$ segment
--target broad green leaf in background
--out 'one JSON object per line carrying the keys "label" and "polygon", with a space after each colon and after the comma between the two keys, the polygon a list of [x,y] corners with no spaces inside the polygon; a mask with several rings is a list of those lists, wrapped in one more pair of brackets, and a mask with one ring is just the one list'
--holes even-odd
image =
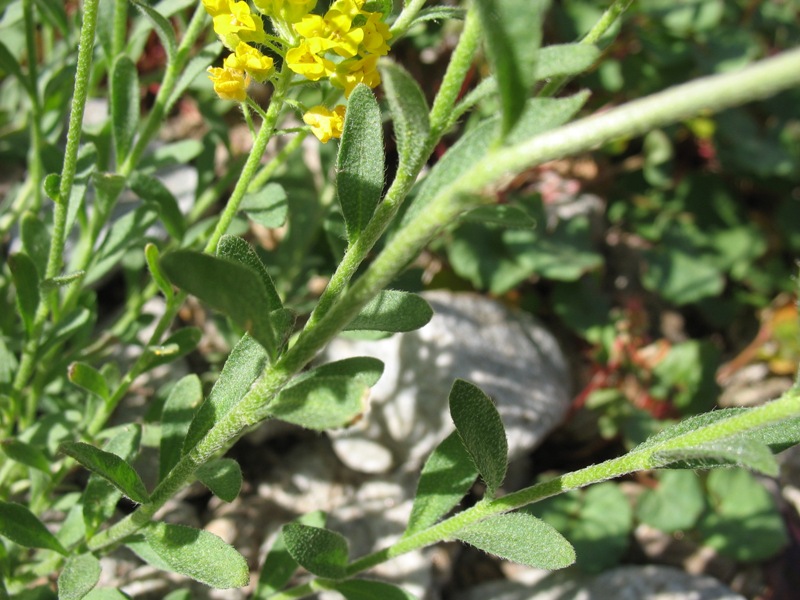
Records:
{"label": "broad green leaf in background", "polygon": [[288,552],[299,564],[313,574],[322,577],[333,579],[340,579],[344,578],[348,561],[348,545],[346,539],[340,534],[324,528],[309,526],[294,522],[284,526],[282,530]]}
{"label": "broad green leaf in background", "polygon": [[144,540],[125,543],[131,549],[147,562],[151,562],[153,555],[158,558],[158,562],[152,562],[153,566],[168,569],[217,589],[226,589],[242,587],[249,583],[249,569],[243,556],[217,536],[205,531],[185,526],[155,522],[143,529]]}
{"label": "broad green leaf in background", "polygon": [[422,469],[406,530],[404,536],[412,535],[434,524],[451,510],[467,493],[477,477],[478,473],[457,432],[453,432],[442,441],[429,456]]}
{"label": "broad green leaf in background", "polygon": [[400,169],[407,168],[409,177],[421,158],[430,132],[429,109],[425,96],[414,78],[399,64],[387,60],[380,63],[380,67],[382,86],[391,111],[400,160]]}
{"label": "broad green leaf in background", "polygon": [[159,482],[164,478],[180,459],[184,442],[197,409],[203,400],[202,384],[196,374],[190,374],[179,380],[172,388],[162,410],[159,467]]}
{"label": "broad green leaf in background", "polygon": [[238,495],[241,489],[242,483],[242,474],[240,466],[235,460],[228,458],[222,458],[211,461],[200,466],[197,470],[195,474],[198,480],[211,490],[216,496],[226,502],[232,502]]}
{"label": "broad green leaf in background", "polygon": [[515,206],[504,204],[499,205],[481,206],[466,212],[460,219],[465,222],[471,222],[484,224],[486,223],[514,228],[532,228],[536,226],[536,221],[527,213],[523,210]]}
{"label": "broad green leaf in background", "polygon": [[8,256],[8,262],[16,291],[16,304],[25,326],[26,332],[30,335],[33,325],[34,318],[39,302],[39,278],[36,267],[32,259],[24,251]]}
{"label": "broad green leaf in background", "polygon": [[433,315],[433,311],[429,304],[421,296],[409,292],[394,290],[384,290],[371,300],[344,329],[349,331],[358,330],[368,330],[390,332],[403,332],[415,330],[427,324]]}
{"label": "broad green leaf in background", "polygon": [[543,521],[527,513],[516,512],[494,516],[457,531],[454,535],[457,539],[504,559],[537,568],[553,570],[564,568],[575,562],[576,557],[574,548],[557,530]]}
{"label": "broad green leaf in background", "polygon": [[167,19],[158,11],[154,8],[140,0],[130,0],[134,5],[142,11],[151,22],[167,54],[167,62],[171,63],[176,52],[177,44],[173,28]]}
{"label": "broad green leaf in background", "polygon": [[0,70],[15,77],[24,88],[30,97],[34,96],[34,91],[31,86],[31,82],[29,78],[25,76],[17,60],[9,50],[4,43],[0,42]]}
{"label": "broad green leaf in background", "polygon": [[159,206],[159,213],[164,226],[168,233],[175,241],[180,242],[186,230],[186,222],[176,199],[170,190],[159,180],[151,176],[135,170],[128,179],[128,186],[141,200],[153,202]]}
{"label": "broad green leaf in background", "polygon": [[99,581],[101,570],[100,562],[92,553],[85,553],[71,556],[67,561],[58,579],[58,594],[59,600],[81,600],[92,590]]}
{"label": "broad green leaf in background", "polygon": [[231,235],[223,235],[220,240],[217,247],[217,255],[223,258],[236,261],[249,267],[258,273],[266,289],[269,302],[265,308],[269,313],[282,307],[282,302],[275,288],[273,281],[264,264],[258,256],[256,252],[250,244],[240,237]]}
{"label": "broad green leaf in background", "polygon": [[173,334],[159,346],[149,346],[146,351],[146,354],[143,366],[143,370],[149,370],[161,365],[170,363],[194,350],[200,340],[202,333],[198,327],[184,327]]}
{"label": "broad green leaf in background", "polygon": [[341,594],[347,600],[415,600],[415,596],[397,586],[378,581],[359,579],[352,579],[335,583],[332,588]]}
{"label": "broad green leaf in background", "polygon": [[87,363],[81,362],[75,362],[70,364],[67,372],[68,378],[72,383],[97,396],[105,402],[109,399],[110,393],[108,385],[103,375],[96,369]]}
{"label": "broad green leaf in background", "polygon": [[108,481],[134,502],[145,503],[150,499],[143,482],[137,472],[124,460],[115,454],[111,453],[81,442],[63,442],[60,447],[60,451],[72,457],[85,467]]}
{"label": "broad green leaf in background", "polygon": [[545,0],[475,0],[475,6],[480,16],[488,56],[497,80],[500,93],[502,110],[502,136],[505,137],[514,127],[524,110],[526,100],[530,97],[536,78],[537,55],[541,41],[542,19],[549,6],[549,2]]}
{"label": "broad green leaf in background", "polygon": [[491,399],[476,386],[458,378],[452,386],[449,396],[450,413],[456,428],[458,435],[477,470],[487,487],[487,496],[492,497],[504,480],[508,462],[508,446],[504,428],[498,412]]}
{"label": "broad green leaf in background", "polygon": [[742,562],[758,562],[771,558],[789,541],[785,524],[769,492],[749,473],[741,469],[719,469],[709,473],[706,482],[711,508],[700,520],[699,527],[704,543],[726,556]]}
{"label": "broad green leaf in background", "polygon": [[42,450],[38,447],[17,439],[10,438],[0,441],[0,448],[10,459],[25,465],[29,467],[37,469],[45,473],[50,473],[50,462]]}
{"label": "broad green leaf in background", "polygon": [[[95,144],[91,142],[86,142],[80,146],[77,159],[76,172],[74,177],[72,189],[68,200],[67,215],[65,226],[65,231],[71,231],[80,209],[84,202],[89,181],[97,167],[99,155]],[[54,194],[58,195],[58,186]],[[60,187],[60,176],[58,183]]]}
{"label": "broad green leaf in background", "polygon": [[351,245],[355,242],[371,218],[380,199],[384,182],[384,162],[383,129],[381,113],[374,95],[367,85],[358,84],[349,97],[336,166],[337,173],[336,182],[337,195],[345,221],[348,240]]}
{"label": "broad green leaf in background", "polygon": [[207,399],[200,407],[191,424],[183,445],[183,455],[191,451],[210,429],[218,421],[241,399],[264,368],[267,360],[267,356],[262,346],[246,334],[236,345],[227,359],[221,373]]}
{"label": "broad green leaf in background", "polygon": [[569,76],[576,75],[586,70],[593,65],[600,55],[600,50],[595,45],[574,43],[576,44],[560,44],[543,47],[539,50],[535,67],[535,80],[542,80],[557,76]]}
{"label": "broad green leaf in background", "polygon": [[590,95],[588,91],[581,91],[570,96],[559,98],[532,98],[526,102],[515,126],[508,136],[507,140],[509,144],[516,144],[569,122],[585,104]]}
{"label": "broad green leaf in background", "polygon": [[22,240],[23,249],[26,255],[32,259],[38,273],[46,274],[46,268],[50,243],[50,234],[42,221],[34,214],[30,212],[26,212],[22,218],[20,228],[20,236]]}
{"label": "broad green leaf in background", "polygon": [[288,213],[288,199],[286,191],[281,184],[273,182],[254,192],[250,192],[245,195],[240,205],[240,210],[245,212],[250,220],[264,227],[271,228],[281,227],[286,221]]}
{"label": "broad green leaf in background", "polygon": [[67,552],[56,538],[48,530],[42,522],[27,508],[20,504],[2,501],[0,499],[0,535],[21,546],[32,548],[43,548],[55,551],[66,556]]}
{"label": "broad green leaf in background", "polygon": [[135,63],[126,55],[122,53],[115,61],[111,70],[109,92],[112,132],[116,157],[116,165],[120,165],[125,161],[138,126],[140,114],[140,99],[138,73]]}
{"label": "broad green leaf in background", "polygon": [[162,269],[174,284],[197,297],[228,316],[238,325],[244,329],[265,348],[269,356],[275,357],[277,342],[269,317],[270,293],[264,284],[261,274],[249,266],[234,260],[212,256],[203,253],[185,250],[180,250],[162,256],[160,263]]}
{"label": "broad green leaf in background", "polygon": [[700,479],[697,474],[690,471],[680,470],[666,470],[659,473],[658,488],[645,490],[637,501],[637,516],[639,520],[662,531],[669,533],[689,529],[693,527],[704,509],[704,494]]}
{"label": "broad green leaf in background", "polygon": [[[269,551],[266,556],[260,572],[257,586],[253,596],[253,600],[265,600],[271,595],[282,589],[289,581],[300,564],[289,554],[282,531],[279,531]],[[316,527],[325,527],[326,514],[318,510],[298,517],[296,521],[304,525]]]}

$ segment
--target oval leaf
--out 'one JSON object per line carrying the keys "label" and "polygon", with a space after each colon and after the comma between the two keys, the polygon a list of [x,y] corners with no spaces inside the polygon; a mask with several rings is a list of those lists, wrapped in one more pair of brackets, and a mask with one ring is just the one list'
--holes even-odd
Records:
{"label": "oval leaf", "polygon": [[100,562],[94,555],[88,553],[70,557],[66,562],[64,568],[58,578],[58,596],[60,600],[81,600],[93,589],[99,580],[101,572]]}
{"label": "oval leaf", "polygon": [[172,389],[163,407],[161,420],[162,430],[160,445],[159,474],[159,482],[165,477],[180,459],[184,442],[197,409],[203,401],[202,385],[197,375],[192,374],[184,377],[177,382]]}
{"label": "oval leaf", "polygon": [[345,221],[349,244],[354,243],[369,221],[380,199],[384,181],[384,163],[383,130],[381,115],[377,102],[370,88],[362,84],[358,84],[349,97],[336,166],[337,172],[336,184],[337,194]]}
{"label": "oval leaf", "polygon": [[227,458],[223,458],[203,464],[196,472],[196,477],[217,496],[225,502],[232,502],[238,495],[241,489],[242,483],[242,473],[239,465],[235,460]]}
{"label": "oval leaf", "polygon": [[308,371],[302,373],[292,380],[288,387],[310,379],[333,377],[350,377],[369,387],[375,385],[384,371],[384,363],[378,359],[371,357],[353,357],[320,365]]}
{"label": "oval leaf", "polygon": [[108,481],[134,502],[145,503],[149,500],[147,490],[137,472],[125,461],[117,455],[81,442],[66,442],[61,444],[60,451],[70,456],[85,467]]}
{"label": "oval leaf", "polygon": [[501,419],[491,399],[477,387],[470,383],[459,379],[454,382],[449,397],[450,413],[460,439],[487,487],[487,494],[492,497],[504,479],[507,467],[508,444]]}
{"label": "oval leaf", "polygon": [[252,269],[257,272],[265,286],[269,302],[267,309],[269,312],[282,308],[282,303],[273,282],[264,264],[253,247],[243,239],[237,236],[229,235],[223,235],[220,240],[217,247],[217,255],[223,258],[236,261]]}
{"label": "oval leaf", "polygon": [[297,562],[311,573],[318,576],[333,579],[343,579],[346,575],[346,566],[348,562],[348,547],[346,539],[340,534],[327,529],[305,525],[294,522],[284,526],[282,531],[288,552]]}
{"label": "oval leaf", "polygon": [[399,169],[406,169],[409,176],[415,174],[418,162],[422,159],[430,133],[429,110],[424,94],[417,83],[402,66],[390,61],[382,61],[380,69],[383,88],[392,114],[400,161]]}
{"label": "oval leaf", "polygon": [[21,252],[7,257],[16,290],[16,303],[27,333],[31,334],[35,315],[39,302],[39,280],[36,266],[33,261],[27,254]]}
{"label": "oval leaf", "polygon": [[267,407],[270,415],[281,420],[311,429],[322,430],[346,426],[364,412],[369,387],[356,378],[331,376],[333,377],[316,377],[302,381],[284,389]]}
{"label": "oval leaf", "polygon": [[34,548],[42,548],[55,551],[63,555],[67,555],[67,551],[32,512],[20,504],[0,501],[0,534],[15,543],[25,547]]}
{"label": "oval leaf", "polygon": [[67,374],[70,381],[74,384],[96,395],[105,401],[109,399],[110,393],[107,383],[103,375],[96,369],[87,363],[79,362],[73,362],[68,368]]}
{"label": "oval leaf", "polygon": [[153,202],[159,206],[159,213],[165,228],[170,236],[177,241],[181,240],[186,230],[186,222],[175,197],[169,189],[159,180],[149,175],[137,171],[132,174],[128,181],[129,188],[142,200]]}
{"label": "oval leaf", "polygon": [[453,508],[466,494],[474,482],[478,474],[472,461],[458,436],[457,432],[453,432],[440,443],[426,461],[421,473],[407,527],[404,536],[410,536],[433,525]]}
{"label": "oval leaf", "polygon": [[770,448],[761,442],[743,437],[733,437],[691,447],[654,452],[652,456],[653,463],[660,468],[676,468],[707,469],[724,466],[738,466],[748,468],[775,478],[779,473],[779,466]]}
{"label": "oval leaf", "polygon": [[127,55],[123,54],[115,60],[110,77],[110,105],[112,129],[117,165],[121,165],[125,160],[130,149],[139,122],[140,106],[138,72],[135,64]]}
{"label": "oval leaf", "polygon": [[576,557],[573,547],[559,532],[543,521],[526,513],[510,513],[495,516],[469,526],[456,532],[454,537],[477,548],[501,558],[532,567],[551,570],[564,568],[572,564]]}
{"label": "oval leaf", "polygon": [[[143,530],[145,542],[162,563],[154,566],[161,568],[166,565],[173,571],[217,589],[225,589],[243,587],[249,583],[249,569],[243,556],[219,537],[209,532],[185,526],[160,523],[151,524]],[[137,554],[137,549],[131,546]],[[147,561],[148,557],[141,557]]]}
{"label": "oval leaf", "polygon": [[535,79],[540,80],[558,76],[574,76],[586,70],[593,65],[600,55],[600,49],[593,45],[576,43],[574,44],[562,44],[548,46],[540,49],[537,58],[535,72]]}
{"label": "oval leaf", "polygon": [[9,458],[27,466],[41,471],[45,473],[50,473],[50,463],[42,450],[37,447],[16,439],[8,439],[0,442],[0,447]]}
{"label": "oval leaf", "polygon": [[421,296],[409,292],[394,290],[385,290],[376,295],[345,328],[345,330],[368,330],[390,332],[403,332],[415,330],[427,324],[433,315],[433,311],[429,304]]}
{"label": "oval leaf", "polygon": [[257,191],[247,193],[242,200],[240,207],[252,221],[268,228],[274,228],[282,226],[286,220],[288,212],[288,204],[286,190],[279,183],[269,183]]}

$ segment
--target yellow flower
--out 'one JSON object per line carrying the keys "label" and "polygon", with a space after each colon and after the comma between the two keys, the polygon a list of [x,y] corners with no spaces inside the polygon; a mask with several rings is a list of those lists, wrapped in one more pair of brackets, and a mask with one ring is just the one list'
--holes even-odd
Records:
{"label": "yellow flower", "polygon": [[274,70],[274,62],[272,58],[263,54],[257,49],[243,42],[239,42],[235,49],[235,52],[227,57],[224,62],[224,67],[230,69],[245,71],[260,83],[265,81],[271,75]]}
{"label": "yellow flower", "polygon": [[243,1],[228,0],[228,12],[218,14],[212,18],[215,31],[229,48],[235,48],[239,41],[262,43],[267,40],[261,17],[252,13],[249,4]]}
{"label": "yellow flower", "polygon": [[329,9],[335,11],[348,15],[351,19],[359,14],[364,4],[364,0],[337,0],[332,3]]}
{"label": "yellow flower", "polygon": [[317,0],[253,0],[256,7],[264,14],[271,17],[282,19],[289,23],[295,23],[301,20],[313,10],[316,5]]}
{"label": "yellow flower", "polygon": [[333,138],[341,138],[343,128],[345,112],[345,106],[341,105],[336,106],[332,111],[323,106],[318,105],[311,108],[303,115],[304,122],[311,127],[312,132],[322,143],[326,143]]}
{"label": "yellow flower", "polygon": [[207,12],[213,17],[224,14],[230,14],[229,4],[229,0],[201,0]]}
{"label": "yellow flower", "polygon": [[249,77],[244,72],[235,69],[208,67],[209,78],[212,82],[214,90],[221,99],[244,102],[247,96],[246,91],[249,81]]}
{"label": "yellow flower", "polygon": [[374,54],[381,56],[386,55],[390,49],[386,41],[392,38],[388,25],[382,21],[380,13],[369,13],[367,17],[367,21],[361,28],[363,32],[363,41],[362,46],[367,53]]}
{"label": "yellow flower", "polygon": [[381,81],[380,75],[377,67],[378,55],[370,55],[362,59],[344,61],[336,66],[336,71],[330,78],[331,82],[336,86],[344,89],[345,97],[349,97],[355,86],[359,83],[363,83],[371,88],[377,87]]}
{"label": "yellow flower", "polygon": [[330,48],[331,43],[323,38],[312,38],[303,41],[296,47],[289,50],[286,54],[286,62],[290,69],[296,73],[303,75],[311,81],[317,81],[323,77],[328,77],[334,72],[335,66],[329,59],[328,60],[319,55]]}

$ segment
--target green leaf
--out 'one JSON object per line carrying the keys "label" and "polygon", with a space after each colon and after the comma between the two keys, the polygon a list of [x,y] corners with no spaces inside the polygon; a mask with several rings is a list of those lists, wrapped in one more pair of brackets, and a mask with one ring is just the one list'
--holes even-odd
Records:
{"label": "green leaf", "polygon": [[380,68],[382,85],[392,115],[400,160],[399,169],[404,169],[408,175],[416,174],[415,170],[425,151],[430,130],[429,109],[425,96],[417,83],[402,66],[389,60],[381,62]]}
{"label": "green leaf", "polygon": [[57,276],[43,280],[40,285],[41,292],[49,292],[59,288],[67,286],[82,279],[85,275],[85,270],[79,270],[63,275]]}
{"label": "green leaf", "polygon": [[149,370],[161,365],[170,363],[194,350],[200,340],[202,333],[199,328],[193,327],[185,327],[172,334],[161,346],[151,346],[147,348],[143,370]]}
{"label": "green leaf", "polygon": [[81,600],[95,587],[99,580],[101,573],[100,561],[93,555],[88,553],[70,556],[58,578],[58,596],[60,600]]}
{"label": "green leaf", "polygon": [[72,457],[85,467],[108,481],[134,502],[142,504],[148,502],[149,497],[143,482],[136,471],[124,460],[115,454],[97,448],[81,442],[65,442],[60,445],[60,451]]}
{"label": "green leaf", "polygon": [[201,405],[191,424],[183,446],[184,455],[193,449],[217,421],[221,420],[241,399],[255,380],[262,372],[268,358],[262,346],[249,336],[245,334],[234,348],[226,361],[221,373],[206,401]]}
{"label": "green leaf", "polygon": [[373,357],[353,357],[323,364],[302,373],[297,376],[290,382],[289,386],[298,384],[304,381],[334,377],[347,377],[352,378],[366,386],[371,387],[376,384],[383,372],[384,368],[383,362]]}
{"label": "green leaf", "polygon": [[166,277],[160,269],[160,253],[157,246],[153,243],[149,243],[145,246],[144,253],[148,268],[154,281],[164,296],[169,300],[174,296],[174,292],[172,286],[168,281]]}
{"label": "green leaf", "polygon": [[75,362],[70,364],[67,372],[69,380],[74,384],[97,396],[106,402],[110,398],[110,392],[105,377],[96,369],[87,363],[79,362]]}
{"label": "green leaf", "polygon": [[433,311],[429,304],[419,295],[409,292],[394,290],[384,290],[374,297],[344,329],[348,331],[361,330],[368,330],[390,332],[402,332],[415,330],[427,324],[433,315]]}
{"label": "green leaf", "polygon": [[[249,569],[243,556],[217,536],[205,531],[185,526],[157,522],[149,525],[143,530],[145,549],[142,542],[129,542],[125,544],[146,561],[159,568],[167,567],[172,571],[188,577],[217,589],[226,589],[242,587],[249,583]],[[160,560],[157,564],[150,562],[153,554]]]}
{"label": "green leaf", "polygon": [[344,218],[349,242],[353,244],[370,220],[380,199],[384,181],[384,162],[383,129],[380,110],[372,92],[366,85],[360,84],[355,87],[349,98],[336,165],[337,174],[336,183],[337,194]]}
{"label": "green leaf", "polygon": [[693,528],[704,508],[704,494],[698,475],[690,471],[668,470],[660,474],[658,487],[654,489],[649,489],[642,493],[637,502],[637,517],[641,521],[664,532],[670,533]]}
{"label": "green leaf", "polygon": [[653,464],[658,467],[673,468],[708,469],[716,467],[734,465],[751,469],[775,478],[779,473],[779,466],[769,447],[755,440],[736,436],[691,447],[654,452],[652,456]]}
{"label": "green leaf", "polygon": [[311,429],[322,430],[346,426],[364,412],[369,386],[355,378],[342,376],[306,378],[283,389],[267,408],[270,415],[281,420]]}
{"label": "green leaf", "polygon": [[287,194],[283,186],[277,183],[270,183],[255,192],[248,192],[244,197],[240,205],[240,210],[244,211],[250,220],[264,227],[271,228],[281,227],[286,221],[288,210],[288,203]]}
{"label": "green leaf", "polygon": [[487,495],[492,497],[505,478],[508,461],[508,446],[504,428],[498,412],[490,398],[474,385],[458,378],[454,383],[449,395],[450,413],[461,441],[487,487]]}
{"label": "green leaf", "polygon": [[539,0],[475,0],[475,6],[479,15],[484,34],[488,56],[497,80],[500,93],[502,110],[502,137],[506,136],[516,124],[522,114],[535,82],[537,54],[541,41],[542,20],[549,5],[549,1]]}
{"label": "green leaf", "polygon": [[467,10],[461,7],[439,6],[431,6],[419,11],[415,16],[412,22],[412,26],[418,23],[429,21],[443,22],[451,20],[464,20]]}
{"label": "green leaf", "polygon": [[140,113],[140,99],[138,73],[135,63],[126,55],[122,53],[115,61],[110,76],[109,94],[112,130],[117,165],[121,165],[125,160],[128,154],[139,123]]}
{"label": "green leaf", "polygon": [[551,570],[564,568],[575,562],[576,556],[572,545],[555,529],[543,521],[527,513],[516,512],[494,516],[457,531],[454,536],[462,541],[501,558],[532,567]]}
{"label": "green leaf", "polygon": [[149,175],[136,171],[129,177],[128,184],[131,190],[142,200],[152,202],[158,206],[161,219],[167,232],[175,241],[180,242],[185,234],[186,228],[185,219],[173,194],[161,181]]}
{"label": "green leaf", "polygon": [[202,385],[197,375],[191,374],[180,379],[172,388],[162,410],[161,422],[162,428],[160,447],[159,470],[159,481],[163,480],[179,460],[181,456],[183,444],[197,409],[203,401]]}
{"label": "green leaf", "polygon": [[72,29],[66,9],[64,4],[55,2],[50,2],[47,0],[34,0],[43,17],[58,31],[66,33]]}
{"label": "green leaf", "polygon": [[331,587],[340,593],[347,600],[415,600],[415,596],[397,586],[378,581],[359,579],[346,580],[348,581],[337,582]]}
{"label": "green leaf", "polygon": [[84,598],[84,600],[130,600],[130,597],[116,589],[112,588],[93,588]]}
{"label": "green leaf", "polygon": [[61,178],[59,174],[54,173],[50,173],[44,177],[43,188],[47,196],[56,203],[60,203],[60,192]]}
{"label": "green leaf", "polygon": [[[253,600],[266,600],[271,595],[281,590],[289,581],[299,565],[295,559],[288,552],[282,530],[277,536],[265,559],[260,572],[257,587],[253,595]],[[317,527],[325,527],[325,512],[315,511],[301,516],[296,521],[305,525]]]}
{"label": "green leaf", "polygon": [[223,235],[220,240],[217,247],[217,255],[223,258],[236,261],[250,268],[258,273],[266,289],[269,302],[265,309],[270,312],[282,308],[282,303],[273,282],[273,281],[266,268],[256,252],[250,244],[240,237],[231,235]]}
{"label": "green leaf", "polygon": [[15,461],[48,474],[50,473],[50,462],[42,450],[38,447],[17,439],[6,439],[0,442],[0,447],[9,458]]}
{"label": "green leaf", "polygon": [[231,502],[236,499],[241,489],[242,483],[242,474],[240,466],[235,460],[227,458],[222,458],[203,464],[195,473],[196,477],[217,496],[225,502]]}
{"label": "green leaf", "polygon": [[172,107],[201,73],[205,73],[207,67],[219,57],[223,46],[221,42],[217,41],[205,46],[201,51],[191,58],[182,71],[180,78],[171,93],[167,103],[167,107]]}
{"label": "green leaf", "polygon": [[534,98],[527,101],[515,127],[508,136],[507,144],[517,144],[560,126],[570,121],[584,105],[590,96],[589,91],[581,91],[570,96],[559,98]]}
{"label": "green leaf", "polygon": [[24,252],[32,259],[36,267],[37,272],[42,274],[46,273],[46,268],[50,244],[50,235],[46,227],[40,219],[34,214],[30,212],[26,212],[23,216],[20,229],[20,233]]}
{"label": "green leaf", "polygon": [[704,543],[725,556],[741,562],[760,562],[775,556],[788,542],[786,527],[772,497],[752,475],[742,469],[719,469],[709,473],[707,480],[708,497],[711,503],[710,511],[699,522],[698,528],[703,538]]}
{"label": "green leaf", "polygon": [[262,345],[270,357],[275,357],[277,342],[269,317],[270,295],[259,273],[248,266],[236,261],[187,250],[180,250],[163,256],[160,262],[161,267],[174,284],[197,297],[228,316]]}
{"label": "green leaf", "polygon": [[457,432],[453,432],[436,447],[423,466],[408,523],[404,536],[410,536],[433,525],[453,508],[466,494],[474,482],[478,474],[470,457],[458,436]]}
{"label": "green leaf", "polygon": [[576,75],[590,68],[600,56],[600,50],[595,45],[574,43],[568,44],[553,45],[541,48],[538,54],[535,69],[535,80],[541,80],[559,76],[571,76]]}
{"label": "green leaf", "polygon": [[115,267],[132,246],[136,245],[140,247],[145,244],[143,240],[147,230],[159,217],[154,204],[145,204],[119,218],[112,226],[102,244],[97,254],[97,259],[88,270],[84,280],[87,285],[96,282]]}
{"label": "green leaf", "polygon": [[527,213],[523,210],[515,206],[509,205],[491,205],[489,206],[482,206],[469,211],[462,216],[461,220],[467,222],[481,223],[482,224],[489,223],[514,228],[534,228],[537,222]]}
{"label": "green leaf", "polygon": [[151,22],[167,54],[167,62],[171,63],[177,47],[177,44],[174,31],[168,20],[152,7],[140,0],[131,0],[131,2],[141,10]]}
{"label": "green leaf", "polygon": [[8,256],[8,262],[16,291],[16,304],[23,321],[27,335],[31,334],[34,322],[34,318],[39,304],[39,278],[35,264],[28,255],[22,252]]}
{"label": "green leaf", "polygon": [[56,538],[48,530],[42,522],[27,508],[19,504],[0,500],[0,535],[21,546],[32,548],[42,548],[52,550],[66,556],[67,552]]}
{"label": "green leaf", "polygon": [[31,85],[31,81],[23,72],[19,63],[4,43],[0,42],[0,71],[13,75],[27,92],[29,97],[34,97],[35,93]]}
{"label": "green leaf", "polygon": [[305,525],[294,522],[284,526],[282,530],[288,552],[300,565],[315,575],[331,579],[343,579],[346,575],[346,568],[348,561],[348,547],[346,539],[340,534],[327,529]]}

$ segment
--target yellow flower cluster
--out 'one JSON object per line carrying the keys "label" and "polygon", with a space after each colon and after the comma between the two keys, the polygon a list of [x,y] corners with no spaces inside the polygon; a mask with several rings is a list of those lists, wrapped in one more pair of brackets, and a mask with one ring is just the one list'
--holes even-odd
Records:
{"label": "yellow flower cluster", "polygon": [[[297,38],[287,41],[292,44],[283,57],[288,68],[312,81],[328,79],[348,97],[357,84],[362,83],[374,88],[381,83],[377,68],[378,58],[388,53],[391,34],[380,13],[364,10],[365,0],[335,0],[323,17],[312,13],[317,0],[252,0],[259,12],[275,21],[277,31],[293,33]],[[253,12],[248,2],[241,0],[202,0],[204,6],[213,19],[214,30],[231,53],[220,68],[211,67],[207,70],[215,91],[221,98],[242,102],[247,99],[247,87],[252,79],[264,83],[274,72],[273,59],[251,44],[264,45],[269,41],[260,14]],[[341,137],[344,112],[344,106],[337,106],[332,110],[316,105],[302,117],[322,142]]]}

